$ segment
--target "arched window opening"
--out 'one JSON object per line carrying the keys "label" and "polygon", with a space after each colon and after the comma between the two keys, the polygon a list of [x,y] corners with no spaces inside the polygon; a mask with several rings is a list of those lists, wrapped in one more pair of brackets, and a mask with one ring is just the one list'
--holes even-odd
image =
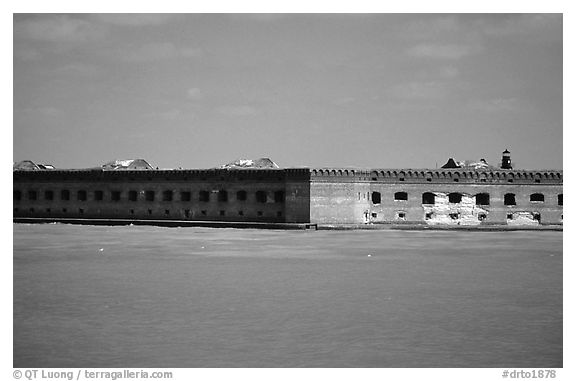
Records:
{"label": "arched window opening", "polygon": [[504,205],[516,205],[515,194],[509,193],[504,195]]}
{"label": "arched window opening", "polygon": [[408,200],[408,196],[407,192],[396,192],[394,195],[394,200],[399,201],[406,201]]}
{"label": "arched window opening", "polygon": [[243,190],[241,190],[237,192],[236,195],[238,201],[246,201],[247,199],[247,192]]}
{"label": "arched window opening", "polygon": [[372,203],[375,204],[380,204],[381,202],[381,193],[379,192],[372,192]]}
{"label": "arched window opening", "polygon": [[544,195],[540,193],[535,193],[530,195],[530,201],[533,202],[544,202]]}
{"label": "arched window opening", "polygon": [[559,194],[558,197],[558,205],[562,206],[563,204],[563,194]]}
{"label": "arched window opening", "polygon": [[476,198],[476,205],[490,205],[490,197],[488,193],[479,193],[481,194],[477,194],[475,198]]}
{"label": "arched window opening", "polygon": [[458,193],[451,193],[448,195],[449,203],[460,203],[462,199],[462,194]]}
{"label": "arched window opening", "polygon": [[431,205],[435,204],[435,194],[430,192],[425,192],[427,193],[423,193],[422,198],[422,204]]}

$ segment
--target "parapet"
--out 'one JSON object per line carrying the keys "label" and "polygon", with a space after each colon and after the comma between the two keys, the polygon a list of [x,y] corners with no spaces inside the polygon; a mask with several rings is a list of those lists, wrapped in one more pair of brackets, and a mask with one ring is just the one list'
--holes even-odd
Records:
{"label": "parapet", "polygon": [[284,181],[288,179],[293,180],[309,180],[310,176],[309,168],[268,169],[163,169],[109,171],[98,168],[90,169],[77,169],[42,171],[13,171],[13,180],[26,181],[89,181],[93,180],[102,181],[244,181]]}
{"label": "parapet", "polygon": [[438,182],[499,183],[550,183],[561,184],[563,181],[563,171],[555,170],[492,170],[446,169],[371,169],[367,170],[353,169],[319,168],[311,169],[311,177],[313,181],[317,181],[332,180],[338,177],[342,181],[365,181],[388,182],[411,182],[415,183],[428,182]]}

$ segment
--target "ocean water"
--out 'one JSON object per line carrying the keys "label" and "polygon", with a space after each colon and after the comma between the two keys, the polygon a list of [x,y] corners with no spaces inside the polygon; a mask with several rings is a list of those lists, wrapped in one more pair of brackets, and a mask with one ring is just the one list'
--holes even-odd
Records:
{"label": "ocean water", "polygon": [[340,231],[284,231],[189,228],[76,226],[56,224],[35,225],[15,224],[13,262],[14,367],[391,367],[488,367],[545,368],[562,367],[562,232]]}

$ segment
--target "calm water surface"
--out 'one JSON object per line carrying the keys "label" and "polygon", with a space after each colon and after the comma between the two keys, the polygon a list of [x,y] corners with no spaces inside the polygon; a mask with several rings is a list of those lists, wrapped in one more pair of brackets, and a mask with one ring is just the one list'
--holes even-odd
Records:
{"label": "calm water surface", "polygon": [[14,224],[14,367],[518,367],[562,367],[562,232],[275,231],[195,228],[113,227]]}

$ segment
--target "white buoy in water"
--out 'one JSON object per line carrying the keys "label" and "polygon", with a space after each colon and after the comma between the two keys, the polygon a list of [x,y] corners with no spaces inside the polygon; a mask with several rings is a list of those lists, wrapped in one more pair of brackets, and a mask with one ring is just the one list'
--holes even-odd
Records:
{"label": "white buoy in water", "polygon": [[102,252],[105,250],[102,248],[100,248],[99,251]]}

